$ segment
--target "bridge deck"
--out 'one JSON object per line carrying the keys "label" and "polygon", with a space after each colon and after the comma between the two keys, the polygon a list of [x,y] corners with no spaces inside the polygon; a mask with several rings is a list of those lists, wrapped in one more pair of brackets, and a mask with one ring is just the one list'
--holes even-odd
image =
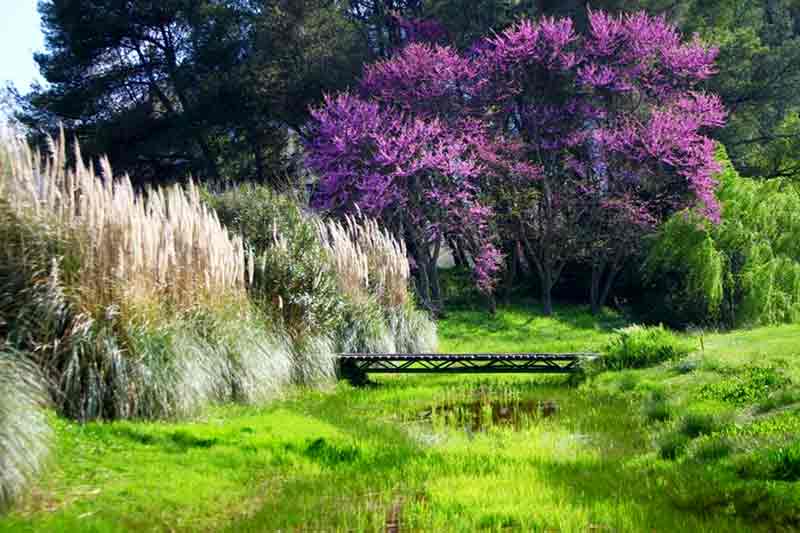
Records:
{"label": "bridge deck", "polygon": [[545,353],[513,353],[433,354],[406,354],[394,353],[376,354],[347,353],[337,356],[343,370],[364,373],[529,373],[571,373],[579,371],[582,362],[595,358],[598,354],[590,353],[567,353],[563,354]]}

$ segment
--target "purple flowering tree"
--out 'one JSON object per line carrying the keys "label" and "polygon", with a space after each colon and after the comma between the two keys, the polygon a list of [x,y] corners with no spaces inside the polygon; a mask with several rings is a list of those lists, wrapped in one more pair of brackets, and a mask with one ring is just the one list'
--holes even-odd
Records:
{"label": "purple flowering tree", "polygon": [[537,267],[546,314],[551,311],[550,293],[566,261],[584,258],[592,267],[590,300],[594,311],[602,308],[617,274],[638,248],[644,236],[674,211],[695,205],[712,221],[719,217],[712,176],[717,170],[713,143],[704,133],[709,128],[722,126],[725,115],[718,97],[700,92],[697,86],[713,74],[716,51],[695,39],[687,42],[663,17],[651,17],[643,13],[615,16],[589,10],[589,26],[586,34],[576,34],[571,19],[543,19],[538,22],[522,21],[496,36],[485,40],[474,48],[475,59],[488,81],[485,87],[503,117],[494,119],[507,135],[517,135],[523,142],[528,162],[541,170],[537,180],[507,175],[511,195],[528,199],[528,208],[510,211],[530,261]]}
{"label": "purple flowering tree", "polygon": [[477,286],[490,295],[501,260],[491,229],[492,211],[480,199],[480,180],[484,173],[477,144],[485,135],[483,126],[464,104],[461,91],[478,81],[477,69],[450,48],[416,43],[409,45],[391,59],[374,64],[367,69],[362,81],[360,95],[344,94],[328,98],[320,108],[313,110],[308,132],[308,164],[319,176],[319,183],[312,200],[313,206],[334,213],[345,213],[357,210],[381,220],[383,224],[404,238],[408,248],[419,296],[423,303],[435,309],[440,299],[440,290],[436,265],[444,242],[456,240],[471,254]]}
{"label": "purple flowering tree", "polygon": [[500,34],[482,40],[465,54],[443,45],[411,42],[391,57],[366,68],[358,93],[329,97],[314,113],[308,132],[308,164],[321,177],[313,200],[316,206],[338,213],[358,209],[378,218],[405,239],[415,268],[418,293],[424,302],[437,302],[439,291],[435,265],[443,242],[454,242],[470,256],[478,286],[489,294],[503,259],[496,246],[497,235],[520,244],[539,276],[545,313],[551,312],[551,292],[567,262],[582,259],[592,265],[591,300],[595,311],[604,304],[617,274],[647,233],[674,211],[695,206],[711,220],[719,219],[712,175],[717,169],[707,129],[723,125],[724,112],[718,98],[699,91],[699,84],[713,75],[716,51],[695,40],[685,41],[665,19],[641,13],[616,17],[590,10],[588,31],[577,34],[570,19],[523,20]]}

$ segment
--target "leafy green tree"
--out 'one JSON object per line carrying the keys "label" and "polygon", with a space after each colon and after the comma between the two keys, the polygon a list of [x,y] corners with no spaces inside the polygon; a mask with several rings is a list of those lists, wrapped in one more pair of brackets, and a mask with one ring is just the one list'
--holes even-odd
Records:
{"label": "leafy green tree", "polygon": [[363,47],[354,28],[336,2],[320,0],[280,1],[256,0],[100,0],[89,3],[78,0],[43,0],[39,5],[48,51],[35,57],[49,86],[36,88],[24,98],[22,120],[42,133],[52,131],[61,122],[78,136],[87,155],[107,153],[115,167],[144,179],[182,178],[189,174],[211,179],[233,172],[239,177],[271,181],[281,172],[290,130],[303,123],[308,105],[321,97],[323,91],[338,89],[347,83],[360,64],[357,51]]}
{"label": "leafy green tree", "polygon": [[734,166],[747,176],[800,178],[800,165],[796,150],[800,137],[798,118],[800,95],[796,89],[800,79],[800,4],[795,0],[717,0],[713,2],[693,0],[681,2],[685,6],[677,15],[685,31],[698,32],[704,39],[715,42],[720,48],[718,63],[720,74],[711,82],[713,90],[721,96],[731,114],[728,127],[719,133],[718,138],[727,148]]}
{"label": "leafy green tree", "polygon": [[772,180],[766,183],[740,178],[721,149],[718,157],[725,162],[718,195],[723,207],[722,222],[717,225],[707,223],[689,213],[678,214],[666,223],[650,252],[646,266],[650,279],[667,286],[664,294],[669,296],[665,306],[675,316],[682,316],[685,321],[721,323],[730,326],[800,322],[800,236],[800,191],[783,180]]}

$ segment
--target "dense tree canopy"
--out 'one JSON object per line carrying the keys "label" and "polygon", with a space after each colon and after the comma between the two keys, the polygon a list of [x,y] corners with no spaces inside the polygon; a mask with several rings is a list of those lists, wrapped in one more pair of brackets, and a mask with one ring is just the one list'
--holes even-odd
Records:
{"label": "dense tree canopy", "polygon": [[89,4],[75,0],[48,0],[40,3],[48,51],[35,57],[49,86],[37,89],[25,98],[24,120],[41,131],[52,131],[60,121],[79,136],[87,154],[107,153],[118,170],[132,171],[139,179],[181,177],[191,173],[204,178],[231,176],[268,181],[276,179],[285,168],[287,134],[305,121],[308,104],[321,98],[323,91],[343,87],[359,69],[362,47],[354,25],[346,20],[335,3],[318,0],[283,2],[245,0],[233,2],[182,0],[105,0]]}
{"label": "dense tree canopy", "polygon": [[800,174],[800,94],[794,89],[800,79],[800,8],[794,0],[601,0],[591,2],[542,0],[164,0],[41,0],[40,5],[47,49],[36,57],[48,85],[17,96],[18,116],[40,140],[63,123],[81,142],[86,156],[108,153],[117,171],[130,172],[138,182],[195,178],[264,182],[280,189],[290,179],[307,181],[306,167],[320,175],[314,201],[318,207],[340,212],[356,208],[372,213],[405,237],[416,268],[421,299],[434,304],[441,296],[434,264],[444,245],[450,248],[486,293],[491,293],[501,270],[533,277],[546,303],[565,268],[573,278],[586,278],[590,300],[596,310],[607,300],[624,265],[647,247],[645,238],[673,213],[694,204],[708,221],[717,221],[712,139],[724,143],[733,165],[746,177],[796,179]]}
{"label": "dense tree canopy", "polygon": [[570,18],[522,21],[498,35],[480,40],[464,54],[448,46],[412,43],[388,59],[368,66],[361,81],[360,96],[346,94],[330,99],[312,117],[309,163],[321,176],[315,200],[319,206],[335,210],[365,209],[405,235],[423,279],[422,297],[436,299],[434,266],[443,240],[461,244],[473,258],[476,281],[488,293],[501,256],[486,233],[491,223],[502,222],[502,238],[521,241],[539,275],[546,310],[550,310],[550,293],[565,263],[582,253],[593,263],[593,304],[602,305],[612,281],[643,233],[676,210],[695,204],[713,222],[719,217],[712,175],[718,168],[713,156],[713,141],[704,135],[706,128],[722,126],[725,114],[717,97],[699,91],[698,85],[713,75],[716,50],[696,40],[686,42],[663,17],[652,18],[642,13],[620,17],[589,11],[589,28],[578,34]]}

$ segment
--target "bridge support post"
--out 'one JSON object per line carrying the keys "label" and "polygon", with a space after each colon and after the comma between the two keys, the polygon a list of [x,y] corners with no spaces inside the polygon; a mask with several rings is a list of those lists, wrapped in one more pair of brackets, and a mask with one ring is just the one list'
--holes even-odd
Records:
{"label": "bridge support post", "polygon": [[369,380],[366,372],[358,366],[357,362],[353,360],[343,359],[340,358],[337,363],[337,371],[339,379],[346,379],[352,386],[362,386],[368,383]]}

